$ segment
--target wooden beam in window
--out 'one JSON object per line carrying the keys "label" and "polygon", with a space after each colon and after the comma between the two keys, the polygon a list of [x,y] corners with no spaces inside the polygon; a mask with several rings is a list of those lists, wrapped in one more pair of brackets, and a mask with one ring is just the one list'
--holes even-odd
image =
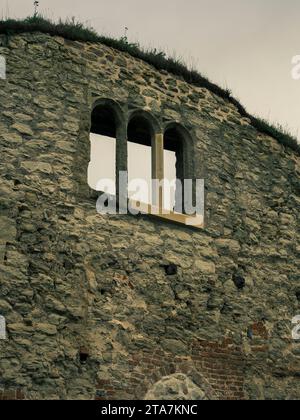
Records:
{"label": "wooden beam in window", "polygon": [[149,204],[129,199],[129,206],[130,208],[139,212],[143,214],[147,214],[158,218],[177,223],[192,227],[198,229],[204,229],[204,219],[202,215],[189,215],[177,213],[173,211],[163,210],[162,207],[158,207],[154,205]]}
{"label": "wooden beam in window", "polygon": [[155,179],[162,180],[164,177],[164,141],[163,134],[156,134],[154,141],[154,143],[152,146],[152,178]]}

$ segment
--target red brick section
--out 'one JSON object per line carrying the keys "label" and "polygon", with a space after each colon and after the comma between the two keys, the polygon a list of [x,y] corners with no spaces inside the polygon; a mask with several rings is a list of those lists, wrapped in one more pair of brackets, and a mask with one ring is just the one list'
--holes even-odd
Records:
{"label": "red brick section", "polygon": [[194,343],[192,350],[192,356],[196,370],[200,371],[210,384],[218,398],[225,400],[242,400],[245,398],[243,390],[245,370],[245,362],[244,357],[239,347],[235,346],[230,340],[226,340],[222,343],[218,343],[203,341],[198,341]]}
{"label": "red brick section", "polygon": [[267,340],[269,337],[269,335],[264,323],[262,322],[255,322],[251,327],[252,332],[254,337],[258,337]]}
{"label": "red brick section", "polygon": [[0,388],[0,401],[7,400],[24,400],[25,398],[23,391],[19,389],[7,389],[1,390]]}
{"label": "red brick section", "polygon": [[186,356],[175,356],[169,353],[159,350],[152,352],[141,351],[132,355],[128,361],[127,367],[122,369],[122,375],[118,369],[118,379],[103,380],[98,383],[96,394],[96,400],[131,399],[143,399],[149,388],[158,381],[164,377],[176,373],[184,373],[202,389],[205,391],[208,399],[240,400],[245,398],[243,390],[244,380],[243,381],[245,364],[242,351],[229,340],[219,343],[197,340],[191,344],[190,354]]}

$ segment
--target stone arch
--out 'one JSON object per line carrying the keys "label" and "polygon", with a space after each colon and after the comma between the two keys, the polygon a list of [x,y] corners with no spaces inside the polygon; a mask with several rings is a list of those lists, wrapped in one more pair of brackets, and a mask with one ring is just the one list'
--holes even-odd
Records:
{"label": "stone arch", "polygon": [[124,127],[126,123],[126,117],[119,103],[112,99],[104,98],[100,98],[96,100],[95,100],[93,104],[92,105],[92,113],[96,110],[94,109],[100,108],[107,109],[111,111],[114,117],[117,131],[124,129]]}
{"label": "stone arch", "polygon": [[161,133],[162,129],[160,124],[158,120],[149,112],[141,109],[138,109],[131,112],[130,112],[127,124],[127,129],[130,124],[134,119],[138,119],[146,121],[151,131],[152,138],[154,138],[156,134]]}
{"label": "stone arch", "polygon": [[[160,126],[155,117],[153,117],[151,113],[143,110],[136,110],[130,113],[128,121],[127,130],[128,152],[129,150],[128,159],[129,164],[128,169],[128,176],[130,181],[134,181],[136,179],[143,179],[147,186],[138,198],[143,202],[150,202],[151,200],[150,192],[152,187],[152,180],[155,179],[156,170],[155,163],[156,162],[155,153],[157,142],[157,138],[160,132]],[[144,164],[142,169],[138,166],[137,170],[135,165],[137,153],[140,159],[144,159]]]}
{"label": "stone arch", "polygon": [[96,198],[99,194],[88,186],[87,175],[88,167],[90,160],[90,133],[95,123],[97,113],[97,109],[100,116],[102,111],[107,114],[102,120],[101,124],[105,124],[105,119],[107,116],[107,127],[112,123],[115,127],[115,133],[109,132],[109,127],[103,129],[108,130],[107,133],[116,138],[116,185],[118,186],[119,171],[126,171],[127,169],[126,129],[127,119],[126,113],[122,110],[122,105],[112,99],[106,98],[97,98],[84,113],[82,120],[82,124],[78,141],[75,160],[74,158],[74,177],[77,182],[78,188],[78,195],[87,198]]}
{"label": "stone arch", "polygon": [[164,126],[164,137],[170,133],[176,135],[172,138],[175,140],[167,139],[165,137],[165,147],[168,147],[176,149],[179,144],[180,142],[183,148],[183,153],[185,176],[189,178],[192,178],[194,174],[194,146],[195,142],[191,134],[188,129],[181,124],[177,122],[171,122]]}
{"label": "stone arch", "polygon": [[115,128],[116,148],[116,160],[115,158],[116,165],[115,169],[116,173],[116,190],[117,202],[119,198],[119,175],[121,171],[123,172],[127,172],[127,147],[126,126],[126,122],[127,118],[121,107],[119,103],[111,99],[102,98],[98,99],[94,102],[92,114],[98,109],[101,111],[101,109],[106,110],[111,113],[112,117],[114,121]]}
{"label": "stone arch", "polygon": [[164,132],[165,132],[170,129],[176,129],[180,134],[186,145],[190,147],[193,147],[194,143],[194,141],[193,137],[191,133],[182,123],[175,121],[171,121],[164,125]]}
{"label": "stone arch", "polygon": [[[188,130],[182,125],[176,122],[170,122],[164,128],[164,149],[174,151],[176,155],[176,178],[181,181],[182,188],[177,188],[176,190],[175,207],[179,213],[183,211],[182,206],[184,195],[184,179],[195,179],[194,164],[194,139]],[[193,196],[196,195],[194,191]]]}

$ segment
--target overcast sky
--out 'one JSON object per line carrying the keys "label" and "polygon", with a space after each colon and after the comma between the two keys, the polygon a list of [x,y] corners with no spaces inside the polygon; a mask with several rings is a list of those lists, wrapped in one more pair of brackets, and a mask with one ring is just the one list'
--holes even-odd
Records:
{"label": "overcast sky", "polygon": [[[145,46],[155,46],[184,57],[186,61],[211,79],[224,87],[229,87],[250,112],[287,126],[300,140],[300,80],[296,81],[291,77],[292,57],[300,54],[300,0],[137,0],[40,0],[40,11],[48,17],[55,19],[75,16],[79,20],[92,26],[99,32],[118,37],[123,35],[125,26],[129,27],[129,40],[138,41]],[[0,12],[3,16],[18,17],[25,17],[33,12],[33,0],[0,0]]]}

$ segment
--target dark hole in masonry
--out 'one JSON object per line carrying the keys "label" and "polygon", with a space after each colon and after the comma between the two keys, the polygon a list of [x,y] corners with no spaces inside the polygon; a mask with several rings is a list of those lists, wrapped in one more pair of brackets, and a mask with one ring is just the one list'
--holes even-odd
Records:
{"label": "dark hole in masonry", "polygon": [[300,302],[300,289],[296,291],[296,297],[299,302]]}
{"label": "dark hole in masonry", "polygon": [[89,353],[87,349],[83,347],[81,347],[79,353],[79,355],[80,363],[85,364],[89,356]]}
{"label": "dark hole in masonry", "polygon": [[96,390],[96,398],[102,398],[106,397],[106,392],[103,390]]}
{"label": "dark hole in masonry", "polygon": [[236,275],[234,273],[233,277],[233,281],[236,287],[240,290],[244,289],[245,285],[246,285],[246,281],[245,280],[242,276]]}
{"label": "dark hole in masonry", "polygon": [[67,260],[67,258],[64,262],[64,267],[66,270],[70,270],[74,268],[74,264],[71,260]]}
{"label": "dark hole in masonry", "polygon": [[250,327],[247,331],[247,337],[252,340],[253,338],[253,331]]}
{"label": "dark hole in masonry", "polygon": [[175,275],[176,275],[178,271],[178,267],[174,264],[164,265],[166,275],[170,276]]}

